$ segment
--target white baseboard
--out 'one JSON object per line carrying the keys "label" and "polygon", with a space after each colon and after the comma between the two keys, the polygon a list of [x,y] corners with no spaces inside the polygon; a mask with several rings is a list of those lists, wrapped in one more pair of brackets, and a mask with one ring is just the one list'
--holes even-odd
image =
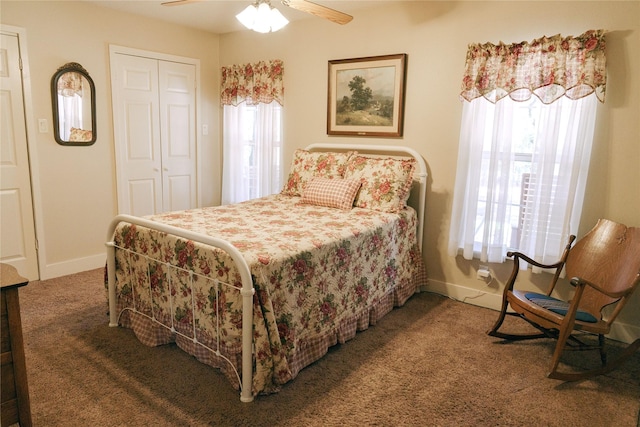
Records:
{"label": "white baseboard", "polygon": [[55,278],[88,270],[104,267],[106,262],[106,254],[102,253],[96,255],[80,258],[70,260],[58,263],[48,264],[40,268],[40,279],[43,280]]}
{"label": "white baseboard", "polygon": [[[429,279],[429,284],[421,290],[432,292],[466,303],[499,311],[501,306],[502,298],[502,294],[493,294],[477,289],[469,288],[459,285]],[[635,325],[618,321],[612,325],[610,333],[606,337],[629,344],[640,337],[640,325]]]}

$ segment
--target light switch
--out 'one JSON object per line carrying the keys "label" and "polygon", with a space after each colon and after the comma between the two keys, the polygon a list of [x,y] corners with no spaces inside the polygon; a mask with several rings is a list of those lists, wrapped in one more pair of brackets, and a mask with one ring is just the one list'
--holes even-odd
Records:
{"label": "light switch", "polygon": [[202,124],[202,134],[204,135],[208,135],[209,132],[208,125],[204,124],[203,126]]}
{"label": "light switch", "polygon": [[38,119],[38,124],[39,132],[42,133],[47,133],[48,131],[48,123],[47,119],[41,119]]}

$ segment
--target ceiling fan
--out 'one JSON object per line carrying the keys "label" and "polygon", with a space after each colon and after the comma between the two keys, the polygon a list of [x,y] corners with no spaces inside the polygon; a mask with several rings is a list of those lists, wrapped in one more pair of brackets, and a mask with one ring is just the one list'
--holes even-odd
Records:
{"label": "ceiling fan", "polygon": [[[352,16],[324,6],[305,0],[281,0],[282,4],[293,9],[312,14],[319,17],[330,20],[331,21],[343,25],[351,21],[353,18]],[[198,2],[203,0],[172,0],[161,3],[165,6],[175,6]]]}

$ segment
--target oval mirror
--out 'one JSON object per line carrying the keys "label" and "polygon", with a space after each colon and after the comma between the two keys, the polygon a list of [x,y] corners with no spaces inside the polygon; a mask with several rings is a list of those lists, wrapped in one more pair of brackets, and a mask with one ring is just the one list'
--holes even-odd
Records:
{"label": "oval mirror", "polygon": [[62,145],[92,145],[96,140],[95,86],[87,71],[79,63],[68,63],[56,70],[51,83],[55,140]]}

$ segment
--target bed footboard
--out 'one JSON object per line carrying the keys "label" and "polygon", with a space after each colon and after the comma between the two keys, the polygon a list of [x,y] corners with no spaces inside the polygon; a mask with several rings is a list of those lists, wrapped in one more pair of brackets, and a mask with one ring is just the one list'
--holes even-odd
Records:
{"label": "bed footboard", "polygon": [[[253,367],[253,297],[255,292],[249,267],[240,252],[227,241],[196,233],[168,225],[147,220],[143,218],[126,215],[118,215],[112,221],[108,230],[107,239],[107,273],[109,308],[109,326],[114,327],[118,326],[118,320],[116,286],[116,271],[115,254],[117,249],[114,237],[115,230],[121,222],[132,224],[165,233],[174,235],[188,240],[218,248],[226,252],[234,261],[241,277],[242,285],[240,292],[242,296],[242,375],[240,381],[240,401],[250,403],[253,399],[252,389]],[[170,329],[165,325],[158,322],[164,327]]]}

